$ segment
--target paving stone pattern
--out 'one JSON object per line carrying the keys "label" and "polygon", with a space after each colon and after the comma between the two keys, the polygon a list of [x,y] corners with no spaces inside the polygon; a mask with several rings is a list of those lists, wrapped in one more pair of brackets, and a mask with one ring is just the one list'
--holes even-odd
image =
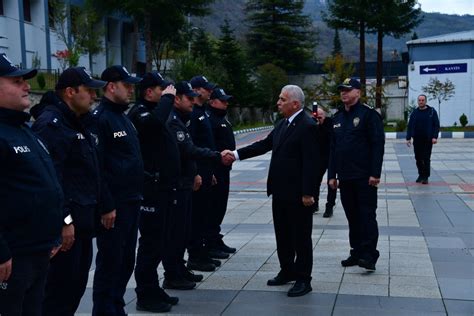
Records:
{"label": "paving stone pattern", "polygon": [[[358,267],[343,268],[339,263],[349,255],[347,222],[338,198],[333,218],[322,218],[322,211],[314,215],[313,239],[314,255],[312,294],[297,298],[287,298],[286,293],[291,285],[268,287],[265,282],[279,271],[271,213],[271,199],[265,195],[267,171],[271,153],[234,164],[231,176],[231,192],[223,229],[226,243],[238,249],[237,253],[223,262],[222,266],[212,273],[203,273],[205,278],[194,291],[169,291],[169,293],[180,297],[180,303],[172,309],[171,314],[242,315],[474,315],[474,139],[442,139],[433,149],[430,185],[415,184],[417,173],[412,149],[406,147],[404,141],[393,139],[386,142],[382,179],[379,191],[377,218],[380,229],[379,250],[381,254],[374,273]],[[91,308],[92,267],[88,288],[79,309],[80,315],[89,315]],[[142,314],[135,309],[134,280],[132,276],[126,296],[129,315]],[[237,135],[239,147],[262,137],[269,131]],[[326,187],[322,186],[320,209],[324,210]],[[160,266],[159,272],[162,277],[163,271]]]}

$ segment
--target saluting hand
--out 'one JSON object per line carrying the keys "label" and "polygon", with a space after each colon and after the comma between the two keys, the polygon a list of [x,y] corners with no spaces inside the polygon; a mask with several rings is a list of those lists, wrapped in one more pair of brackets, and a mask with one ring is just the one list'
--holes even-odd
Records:
{"label": "saluting hand", "polygon": [[176,90],[174,86],[175,85],[169,85],[163,90],[162,95],[168,94],[172,94],[172,95],[176,96]]}
{"label": "saluting hand", "polygon": [[101,216],[101,222],[102,224],[107,230],[113,228],[114,226],[115,221],[116,217],[116,211],[114,208],[114,210]]}
{"label": "saluting hand", "polygon": [[12,270],[12,259],[9,259],[9,260],[1,264],[0,265],[0,283],[8,280],[11,274]]}

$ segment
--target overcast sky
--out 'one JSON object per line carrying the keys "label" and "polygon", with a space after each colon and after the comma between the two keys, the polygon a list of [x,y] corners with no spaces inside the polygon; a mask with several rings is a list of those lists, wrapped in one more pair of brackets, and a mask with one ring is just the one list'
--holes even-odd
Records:
{"label": "overcast sky", "polygon": [[461,15],[466,14],[474,15],[474,0],[448,0],[450,1],[444,0],[417,0],[421,5],[422,10],[426,12],[438,12],[450,14],[457,14]]}

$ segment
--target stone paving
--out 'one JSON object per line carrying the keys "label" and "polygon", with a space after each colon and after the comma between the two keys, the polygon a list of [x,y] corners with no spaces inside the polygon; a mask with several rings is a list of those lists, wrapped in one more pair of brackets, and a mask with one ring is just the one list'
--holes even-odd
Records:
{"label": "stone paving", "polygon": [[[168,291],[173,295],[180,296],[180,303],[172,309],[171,314],[238,315],[474,315],[474,139],[442,139],[433,149],[430,185],[422,185],[414,182],[417,176],[413,153],[402,140],[386,140],[382,182],[379,188],[377,218],[380,230],[379,249],[381,255],[374,273],[358,267],[342,268],[340,261],[348,256],[348,235],[347,222],[338,199],[333,218],[323,218],[321,212],[314,215],[313,239],[314,255],[312,294],[297,298],[288,298],[285,293],[291,285],[268,287],[265,282],[279,271],[271,213],[271,199],[265,195],[267,170],[270,154],[235,163],[231,176],[231,193],[223,229],[226,243],[239,249],[213,273],[204,273],[205,279],[194,291]],[[92,269],[87,290],[77,315],[89,315],[91,308]],[[132,276],[126,296],[128,315],[143,314],[135,310],[134,280]],[[269,132],[256,132],[237,136],[239,147]],[[320,208],[324,209],[324,202],[321,198]],[[320,197],[325,197],[325,187]]]}

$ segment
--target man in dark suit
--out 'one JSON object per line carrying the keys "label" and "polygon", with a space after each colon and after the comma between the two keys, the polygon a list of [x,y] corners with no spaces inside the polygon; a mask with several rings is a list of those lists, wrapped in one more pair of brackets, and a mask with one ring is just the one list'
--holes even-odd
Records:
{"label": "man in dark suit", "polygon": [[294,280],[297,281],[288,292],[288,296],[293,297],[305,295],[311,291],[312,251],[312,206],[315,202],[316,177],[319,158],[317,138],[317,126],[314,120],[303,111],[304,99],[304,94],[300,87],[292,85],[283,87],[277,103],[279,111],[285,119],[279,122],[271,133],[264,139],[232,153],[236,159],[242,160],[264,154],[272,149],[272,154],[267,183],[267,194],[272,196],[272,209],[278,256],[281,269],[277,276],[267,282],[268,286],[282,285]]}

